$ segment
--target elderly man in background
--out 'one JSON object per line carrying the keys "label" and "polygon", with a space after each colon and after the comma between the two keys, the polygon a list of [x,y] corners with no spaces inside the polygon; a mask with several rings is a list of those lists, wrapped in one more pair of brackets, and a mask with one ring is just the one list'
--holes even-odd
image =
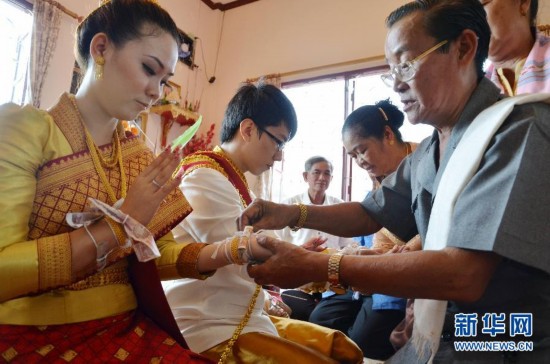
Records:
{"label": "elderly man in background", "polygon": [[256,201],[243,214],[240,222],[264,229],[291,226],[318,229],[342,236],[367,235],[384,226],[401,238],[407,240],[419,232],[424,250],[402,254],[363,256],[318,254],[284,243],[269,240],[264,245],[275,254],[263,263],[249,266],[249,274],[259,283],[273,283],[283,287],[292,287],[312,281],[328,280],[332,285],[349,285],[366,291],[416,298],[413,337],[389,361],[397,363],[424,363],[433,361],[447,363],[550,363],[550,252],[548,248],[550,205],[550,142],[550,105],[550,94],[535,94],[503,99],[499,89],[484,76],[483,63],[487,57],[490,33],[482,3],[476,0],[420,0],[404,5],[389,15],[385,52],[391,71],[384,78],[399,95],[410,122],[432,125],[437,130],[416,149],[382,185],[361,203],[347,203],[329,206],[308,206],[304,212],[295,206]]}
{"label": "elderly man in background", "polygon": [[[308,190],[283,201],[284,204],[309,205],[330,205],[344,202],[339,198],[325,194],[332,180],[333,164],[323,156],[313,156],[306,160],[304,166],[303,179],[308,185]],[[335,294],[332,292],[321,292],[322,290],[316,289],[316,285],[310,285],[301,289],[283,291],[281,295],[283,302],[289,306],[292,310],[290,318],[308,321],[311,313],[323,296]],[[337,250],[355,242],[353,239],[327,234],[317,230],[307,229],[300,229],[296,231],[287,227],[278,232],[279,237],[283,240],[298,245],[306,247],[312,244],[316,238],[320,240],[319,242],[324,241],[323,245],[327,248]],[[358,309],[360,306],[360,302],[358,302]]]}
{"label": "elderly man in background", "polygon": [[[331,205],[344,202],[338,197],[327,195],[326,192],[329,187],[333,177],[333,166],[331,162],[322,156],[314,156],[305,161],[304,167],[303,178],[308,185],[308,191],[294,196],[282,202],[286,204],[323,205]],[[317,230],[307,229],[302,229],[295,231],[287,226],[278,233],[281,240],[291,242],[296,245],[302,245],[310,241],[316,237],[326,240],[323,246],[337,250],[350,244],[354,243],[354,239],[327,234]]]}

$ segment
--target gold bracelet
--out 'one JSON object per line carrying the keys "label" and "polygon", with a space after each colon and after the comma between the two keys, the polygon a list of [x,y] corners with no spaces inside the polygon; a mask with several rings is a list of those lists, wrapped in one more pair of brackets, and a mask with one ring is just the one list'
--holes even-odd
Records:
{"label": "gold bracelet", "polygon": [[305,222],[307,218],[307,206],[301,203],[296,203],[298,206],[300,210],[300,215],[298,220],[295,226],[290,228],[292,229],[291,230],[295,232],[301,229],[305,223]]}
{"label": "gold bracelet", "polygon": [[341,284],[340,279],[340,264],[343,254],[339,253],[335,253],[329,257],[328,266],[328,281],[330,285],[331,290],[338,294],[343,294],[348,288]]}
{"label": "gold bracelet", "polygon": [[230,245],[230,252],[231,258],[234,264],[241,265],[245,264],[244,263],[239,254],[239,244],[241,237],[237,236],[236,236],[232,238]]}
{"label": "gold bracelet", "polygon": [[108,217],[105,217],[105,220],[108,225],[111,229],[118,243],[118,246],[122,246],[121,247],[126,245],[127,235],[121,225],[112,219]]}

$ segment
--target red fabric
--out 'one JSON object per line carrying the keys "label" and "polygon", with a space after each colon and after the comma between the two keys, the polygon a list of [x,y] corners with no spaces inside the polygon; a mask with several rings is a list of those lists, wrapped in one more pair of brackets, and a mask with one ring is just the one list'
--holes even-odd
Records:
{"label": "red fabric", "polygon": [[144,262],[139,262],[136,257],[133,255],[128,257],[129,265],[128,274],[138,301],[138,307],[162,329],[173,338],[184,348],[189,348],[175,320],[160,282],[160,277],[156,265],[154,261]]}
{"label": "red fabric", "polygon": [[[239,191],[245,202],[248,206],[252,202],[252,198],[249,191],[246,183],[230,162],[224,156],[212,151],[201,151],[193,154],[196,155],[203,155],[213,159],[223,168],[228,175],[228,179],[233,186]],[[197,162],[193,162],[185,163],[182,168],[185,170],[191,168],[196,164],[203,164],[207,161],[201,160]]]}
{"label": "red fabric", "polygon": [[11,363],[112,363],[118,363],[122,361],[130,363],[152,363],[156,362],[210,364],[210,360],[181,347],[175,341],[162,331],[144,315],[138,311],[132,312],[108,318],[73,324],[44,326],[32,326],[0,325],[0,361],[4,360]]}

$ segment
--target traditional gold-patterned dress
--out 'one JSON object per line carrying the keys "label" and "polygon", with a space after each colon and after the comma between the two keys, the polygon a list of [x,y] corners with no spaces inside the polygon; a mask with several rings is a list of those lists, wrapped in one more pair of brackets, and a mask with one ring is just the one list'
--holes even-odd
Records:
{"label": "traditional gold-patterned dress", "polygon": [[[162,359],[171,362],[184,361],[200,363],[209,361],[183,348],[185,344],[170,313],[161,288],[155,263],[139,263],[132,255],[81,281],[75,282],[71,276],[71,255],[70,228],[65,221],[66,213],[84,211],[89,197],[109,203],[108,193],[91,159],[79,113],[69,94],[63,94],[57,105],[47,112],[28,106],[24,107],[8,104],[0,107],[0,358],[10,362],[34,362],[42,360],[49,362],[108,362],[116,359],[132,362],[152,362]],[[169,231],[191,211],[180,191],[176,190],[167,197],[148,226],[164,256],[158,260],[160,274],[179,278],[177,261],[183,250],[188,255],[197,256],[200,244],[176,245]],[[153,155],[138,138],[125,139],[121,130],[122,174],[118,168],[108,169],[105,174],[117,198],[121,198],[121,185],[126,179],[128,186],[153,159]],[[108,154],[114,146],[110,144],[98,149]]]}

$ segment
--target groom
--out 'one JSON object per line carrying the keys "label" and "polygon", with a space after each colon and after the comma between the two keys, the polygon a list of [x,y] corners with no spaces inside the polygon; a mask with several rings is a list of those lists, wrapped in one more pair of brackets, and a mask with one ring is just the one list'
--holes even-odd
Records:
{"label": "groom", "polygon": [[[217,362],[228,347],[227,341],[233,337],[240,337],[231,351],[240,360],[246,355],[246,362],[333,362],[356,362],[363,359],[358,347],[341,333],[305,322],[267,316],[263,311],[265,299],[263,290],[252,281],[243,265],[230,265],[220,269],[208,280],[180,280],[165,290],[168,300],[181,331],[190,347]],[[201,242],[219,241],[237,232],[235,220],[252,201],[252,196],[244,173],[260,174],[282,159],[284,146],[297,132],[297,120],[293,106],[281,90],[270,84],[248,84],[241,87],[229,102],[221,128],[221,144],[212,151],[197,152],[183,159],[184,176],[180,187],[194,211],[180,225],[194,241]],[[316,340],[302,334],[316,335]],[[236,331],[239,326],[243,326],[241,333]],[[216,254],[229,254],[221,250]],[[300,330],[289,330],[294,327]]]}

